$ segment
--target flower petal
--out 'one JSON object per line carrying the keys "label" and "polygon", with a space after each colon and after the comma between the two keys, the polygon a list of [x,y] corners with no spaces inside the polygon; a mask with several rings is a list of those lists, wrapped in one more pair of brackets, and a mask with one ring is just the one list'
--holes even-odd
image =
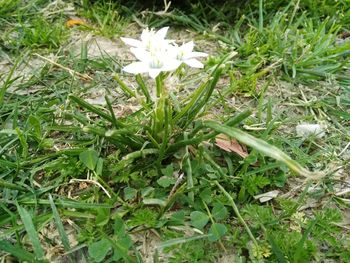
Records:
{"label": "flower petal", "polygon": [[148,28],[146,29],[144,29],[141,34],[141,37],[140,38],[142,42],[146,42],[144,41],[148,40],[152,33],[151,34],[152,30],[151,32]]}
{"label": "flower petal", "polygon": [[138,40],[130,38],[127,38],[121,37],[121,39],[124,43],[133,47],[140,47],[142,46],[142,42]]}
{"label": "flower petal", "polygon": [[150,68],[148,71],[149,72],[149,76],[153,78],[154,79],[160,74],[161,70],[161,69]]}
{"label": "flower petal", "polygon": [[165,61],[163,67],[160,69],[163,71],[173,71],[177,69],[182,63],[183,62],[175,59],[169,59]]}
{"label": "flower petal", "polygon": [[185,57],[189,59],[189,58],[202,57],[207,57],[208,55],[207,53],[201,52],[192,52],[188,54],[187,53]]}
{"label": "flower petal", "polygon": [[186,43],[181,46],[180,47],[180,48],[185,54],[190,53],[191,53],[194,47],[194,43],[195,42],[191,41],[187,43]]}
{"label": "flower petal", "polygon": [[142,62],[134,62],[124,67],[123,70],[124,71],[128,73],[135,74],[144,73],[148,71],[148,68],[146,63]]}
{"label": "flower petal", "polygon": [[198,68],[203,68],[204,66],[201,62],[193,58],[192,59],[188,59],[184,61],[184,63],[191,67]]}
{"label": "flower petal", "polygon": [[130,48],[131,53],[133,53],[136,58],[141,61],[148,61],[150,60],[150,56],[149,52],[141,48]]}
{"label": "flower petal", "polygon": [[180,49],[177,45],[173,45],[169,44],[167,48],[167,54],[169,55],[168,57],[172,58],[176,58],[178,55],[180,51]]}
{"label": "flower petal", "polygon": [[167,32],[169,28],[170,27],[164,27],[160,29],[155,33],[155,35],[156,37],[161,39],[165,39]]}

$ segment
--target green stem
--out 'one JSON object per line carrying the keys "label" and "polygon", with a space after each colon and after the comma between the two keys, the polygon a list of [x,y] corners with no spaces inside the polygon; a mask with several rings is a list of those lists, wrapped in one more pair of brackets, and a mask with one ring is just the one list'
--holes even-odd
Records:
{"label": "green stem", "polygon": [[263,0],[259,0],[259,32],[262,32],[263,30]]}
{"label": "green stem", "polygon": [[258,243],[247,224],[244,220],[239,211],[231,195],[216,181],[215,182],[215,183],[226,197],[227,197],[238,219],[244,227],[246,230],[254,245],[258,246]]}
{"label": "green stem", "polygon": [[161,167],[161,163],[164,157],[166,148],[168,144],[170,132],[169,130],[171,114],[171,107],[167,98],[165,98],[164,105],[164,110],[163,108],[164,116],[164,120],[160,127],[164,128],[163,129],[163,135],[162,142],[160,146],[159,153],[157,161],[157,164],[159,171]]}
{"label": "green stem", "polygon": [[[202,202],[206,210],[210,220],[213,225],[215,224],[214,218],[213,217],[211,213],[209,208],[206,203],[202,200]],[[224,245],[220,239],[218,240],[221,247],[226,254],[227,251]]]}
{"label": "green stem", "polygon": [[[189,190],[188,195],[189,199],[192,203],[193,205],[194,201],[194,193],[193,189],[194,183],[192,175],[192,167],[190,159],[190,155],[189,151],[188,146],[185,147],[185,151],[184,160],[186,161],[187,169],[185,169],[186,173],[187,181],[187,189]],[[187,140],[188,138],[188,136],[186,132],[184,134],[184,139]]]}
{"label": "green stem", "polygon": [[165,94],[162,93],[164,93],[163,84],[162,74],[159,74],[156,78],[156,94],[157,98],[163,97],[161,96]]}

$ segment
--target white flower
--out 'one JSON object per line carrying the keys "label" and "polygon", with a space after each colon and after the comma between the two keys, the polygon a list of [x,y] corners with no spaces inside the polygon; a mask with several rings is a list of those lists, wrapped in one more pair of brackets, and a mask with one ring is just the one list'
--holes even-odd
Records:
{"label": "white flower", "polygon": [[170,49],[173,57],[178,60],[182,63],[184,63],[191,67],[199,68],[203,68],[204,66],[201,62],[194,58],[200,57],[204,57],[208,56],[208,54],[201,52],[193,52],[194,44],[193,40],[189,42],[184,44],[180,46],[174,46]]}
{"label": "white flower", "polygon": [[194,45],[193,40],[178,47],[172,40],[165,39],[169,27],[164,27],[157,31],[147,29],[142,31],[140,40],[129,38],[121,38],[123,42],[131,46],[130,50],[139,61],[131,64],[123,68],[124,71],[132,74],[147,73],[153,78],[155,78],[163,71],[172,71],[178,68],[183,63],[196,68],[203,68],[203,64],[195,58],[200,57],[206,57],[207,53],[197,52],[193,52]]}
{"label": "white flower", "polygon": [[159,46],[163,46],[164,47],[169,44],[170,41],[165,39],[169,27],[164,27],[159,30],[155,32],[153,29],[149,30],[147,29],[143,30],[140,38],[141,40],[134,39],[121,37],[121,40],[128,45],[129,45],[135,48],[139,48],[144,49],[148,51],[159,48]]}
{"label": "white flower", "polygon": [[172,71],[176,69],[180,66],[181,62],[175,59],[168,56],[166,50],[163,50],[155,52],[149,52],[139,48],[131,48],[131,51],[135,56],[140,61],[132,63],[123,68],[124,71],[133,74],[148,73],[150,77],[155,78],[161,73],[159,72],[168,71]]}

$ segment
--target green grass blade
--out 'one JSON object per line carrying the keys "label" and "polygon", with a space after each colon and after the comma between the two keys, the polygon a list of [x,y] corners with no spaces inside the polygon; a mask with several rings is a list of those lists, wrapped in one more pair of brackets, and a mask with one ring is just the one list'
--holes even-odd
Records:
{"label": "green grass blade", "polygon": [[20,143],[22,147],[22,156],[25,160],[27,158],[28,154],[28,146],[27,142],[26,137],[21,130],[18,127],[15,129]]}
{"label": "green grass blade", "polygon": [[268,240],[272,250],[276,258],[279,263],[287,263],[286,257],[285,256],[283,252],[280,248],[276,243],[274,239],[270,233],[266,233],[267,237]]}
{"label": "green grass blade", "polygon": [[205,106],[209,100],[218,81],[221,75],[224,68],[224,63],[236,55],[236,52],[232,52],[222,58],[220,62],[216,65],[213,71],[210,76],[209,80],[201,85],[192,95],[190,100],[186,106],[174,117],[173,122],[175,124],[180,122],[183,129],[185,127],[194,120],[197,115]]}
{"label": "green grass blade", "polygon": [[[67,207],[71,208],[82,209],[94,209],[109,208],[113,208],[113,204],[101,203],[88,203],[70,200],[61,198],[63,199],[57,199],[56,204],[58,206]],[[22,199],[17,201],[21,204],[30,205],[39,205],[37,204],[44,205],[50,205],[49,201],[45,199],[39,199],[35,200],[27,198],[26,199]],[[5,202],[5,200],[0,198],[0,202]]]}
{"label": "green grass blade", "polygon": [[23,224],[31,242],[32,242],[34,253],[36,256],[36,258],[40,259],[44,258],[44,251],[40,243],[40,242],[37,231],[34,226],[31,216],[27,210],[17,204],[17,208],[21,218]]}
{"label": "green grass blade", "polygon": [[209,237],[209,235],[207,234],[205,235],[201,235],[188,237],[180,238],[171,239],[161,243],[161,244],[156,247],[157,250],[161,250],[168,247],[172,246],[189,242],[196,240],[197,240]]}
{"label": "green grass blade", "polygon": [[7,90],[11,85],[16,78],[14,79],[12,79],[13,74],[14,76],[15,71],[17,68],[19,64],[22,59],[22,57],[19,57],[16,61],[15,63],[8,74],[6,79],[2,85],[2,87],[0,89],[0,107],[3,104],[4,98],[5,95]]}
{"label": "green grass blade", "polygon": [[171,119],[172,111],[171,112],[171,107],[169,104],[169,100],[167,99],[165,99],[164,108],[164,128],[162,142],[160,146],[159,152],[157,160],[157,165],[160,171],[161,165],[161,163],[164,157],[166,148],[169,140],[170,131],[169,131],[171,124],[169,123]]}
{"label": "green grass blade", "polygon": [[1,188],[5,188],[21,191],[26,191],[26,189],[16,184],[12,183],[9,182],[2,179],[0,179],[0,186]]}
{"label": "green grass blade", "polygon": [[129,88],[119,77],[120,76],[114,75],[113,77],[117,82],[122,90],[131,97],[136,97],[136,93]]}
{"label": "green grass blade", "polygon": [[58,231],[62,241],[62,243],[64,247],[66,252],[70,250],[71,249],[70,246],[68,237],[64,229],[63,223],[62,222],[55,204],[52,198],[51,193],[49,196],[49,200],[50,204],[53,214],[56,224]]}
{"label": "green grass blade", "polygon": [[117,128],[123,126],[123,124],[119,121],[117,119],[114,113],[112,105],[108,97],[109,96],[105,96],[105,98],[109,112],[110,112],[112,120],[112,124]]}
{"label": "green grass blade", "polygon": [[285,164],[293,171],[303,176],[311,178],[318,178],[321,176],[312,173],[306,169],[301,166],[301,165],[275,146],[271,145],[264,141],[251,135],[236,128],[227,126],[213,121],[205,121],[204,126],[212,129],[218,132],[223,133],[238,140],[239,141],[257,150],[263,154],[270,157],[275,159]]}
{"label": "green grass blade", "polygon": [[[177,150],[182,147],[189,145],[195,145],[200,143],[203,141],[209,140],[213,138],[220,133],[218,132],[211,132],[211,133],[200,136],[196,135],[196,134],[199,130],[203,128],[203,124],[202,124],[198,126],[198,129],[195,129],[188,137],[191,139],[185,139],[177,142],[169,146],[167,150],[168,153],[171,153]],[[251,111],[249,110],[245,110],[247,111],[242,112],[226,121],[225,124],[228,126],[234,126],[238,124],[251,115]]]}
{"label": "green grass blade", "polygon": [[107,120],[112,123],[113,123],[113,118],[108,114],[96,107],[82,99],[78,97],[71,95],[69,97],[70,101],[71,100],[78,104],[80,106],[96,114],[102,118],[106,119]]}
{"label": "green grass blade", "polygon": [[31,253],[25,250],[18,246],[15,246],[10,243],[9,242],[4,240],[0,240],[0,250],[8,253],[15,257],[19,260],[29,262],[38,262],[35,260],[35,256]]}
{"label": "green grass blade", "polygon": [[143,77],[139,74],[137,74],[136,77],[136,81],[138,84],[141,90],[146,98],[146,102],[149,103],[153,100],[152,99],[144,81],[142,78]]}

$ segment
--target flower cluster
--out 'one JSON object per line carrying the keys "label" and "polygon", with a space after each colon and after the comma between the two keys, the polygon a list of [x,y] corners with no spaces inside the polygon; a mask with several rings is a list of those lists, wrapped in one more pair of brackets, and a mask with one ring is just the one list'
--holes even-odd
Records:
{"label": "flower cluster", "polygon": [[150,77],[155,78],[163,71],[171,71],[175,70],[183,63],[184,63],[191,67],[199,68],[203,68],[203,64],[195,58],[200,57],[207,57],[206,53],[193,51],[194,46],[194,42],[192,41],[185,43],[180,46],[173,41],[165,38],[169,27],[164,27],[157,31],[147,29],[142,32],[140,40],[129,38],[121,38],[124,43],[131,46],[130,50],[139,61],[130,64],[123,68],[124,71],[133,74],[148,73]]}

